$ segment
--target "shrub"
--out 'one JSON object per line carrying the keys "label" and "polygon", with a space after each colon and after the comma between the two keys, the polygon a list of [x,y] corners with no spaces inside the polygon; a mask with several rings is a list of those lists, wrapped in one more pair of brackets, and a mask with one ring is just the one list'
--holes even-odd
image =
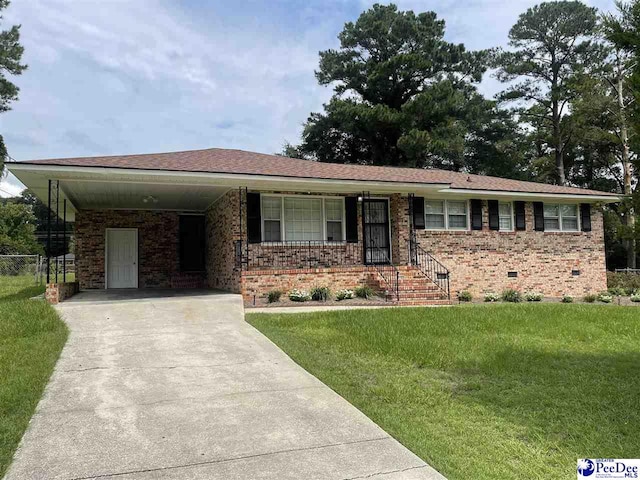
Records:
{"label": "shrub", "polygon": [[607,284],[608,288],[612,288],[621,287],[626,289],[629,291],[640,289],[640,274],[632,273],[621,272],[617,273],[611,272],[607,272]]}
{"label": "shrub", "polygon": [[507,289],[503,291],[502,296],[502,300],[506,302],[508,302],[517,303],[522,301],[522,296],[520,292],[516,290],[512,289]]}
{"label": "shrub", "polygon": [[279,302],[280,299],[282,294],[282,291],[278,290],[272,290],[267,293],[267,299],[268,303],[272,303]]}
{"label": "shrub", "polygon": [[485,302],[496,302],[500,300],[500,296],[496,293],[490,292],[485,294],[484,299]]}
{"label": "shrub", "polygon": [[588,294],[583,297],[583,301],[587,303],[594,303],[597,299],[597,295],[593,294]]}
{"label": "shrub", "polygon": [[355,295],[360,298],[368,299],[374,296],[375,294],[374,290],[369,286],[367,285],[362,285],[357,287],[356,287],[354,291]]}
{"label": "shrub", "polygon": [[610,303],[613,301],[613,297],[607,292],[603,292],[599,294],[597,298],[599,302],[606,303]]}
{"label": "shrub", "polygon": [[336,293],[336,300],[341,301],[347,299],[353,299],[355,294],[353,290],[344,289],[337,292]]}
{"label": "shrub", "polygon": [[526,292],[524,296],[525,300],[529,302],[538,302],[542,301],[543,297],[544,296],[540,293],[536,292]]}
{"label": "shrub", "polygon": [[623,296],[627,295],[627,289],[623,287],[610,287],[608,290],[609,295],[614,296]]}
{"label": "shrub", "polygon": [[331,293],[329,287],[325,286],[313,286],[310,292],[311,299],[315,301],[327,301],[330,297]]}
{"label": "shrub", "polygon": [[473,297],[471,293],[470,292],[465,290],[458,293],[458,300],[461,302],[468,302],[472,301]]}
{"label": "shrub", "polygon": [[573,297],[572,297],[569,295],[563,295],[561,298],[561,302],[564,303],[573,303]]}
{"label": "shrub", "polygon": [[637,303],[640,302],[640,292],[634,292],[630,297],[631,302]]}
{"label": "shrub", "polygon": [[311,298],[310,297],[309,293],[303,290],[294,289],[290,291],[288,296],[291,301],[299,302],[303,302],[307,301]]}

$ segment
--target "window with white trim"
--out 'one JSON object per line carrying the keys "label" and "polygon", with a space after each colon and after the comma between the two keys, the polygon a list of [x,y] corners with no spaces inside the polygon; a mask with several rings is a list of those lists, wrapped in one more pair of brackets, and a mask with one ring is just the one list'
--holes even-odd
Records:
{"label": "window with white trim", "polygon": [[343,233],[344,229],[344,199],[340,198],[324,198],[326,228],[326,241],[343,241],[344,237]]}
{"label": "window with white trim", "polygon": [[425,228],[432,230],[441,230],[445,229],[452,230],[468,230],[468,202],[463,200],[459,201],[450,200],[446,201],[436,200],[425,200]]}
{"label": "window with white trim", "polygon": [[269,242],[277,242],[281,241],[281,236],[282,232],[281,227],[282,205],[282,197],[273,197],[263,196],[262,199],[263,240]]}
{"label": "window with white trim", "polygon": [[340,242],[344,241],[344,201],[342,197],[329,198],[317,197],[262,195],[263,241],[268,242],[293,241],[333,241]]}
{"label": "window with white trim", "polygon": [[513,231],[513,216],[512,203],[508,202],[499,202],[499,231]]}
{"label": "window with white trim", "polygon": [[545,231],[579,231],[578,205],[574,204],[552,204],[544,203],[544,225]]}

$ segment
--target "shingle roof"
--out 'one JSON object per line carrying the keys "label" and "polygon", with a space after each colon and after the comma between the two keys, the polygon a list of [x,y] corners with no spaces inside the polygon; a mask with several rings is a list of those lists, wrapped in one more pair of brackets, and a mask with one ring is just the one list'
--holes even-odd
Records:
{"label": "shingle roof", "polygon": [[435,169],[421,169],[324,163],[232,149],[211,149],[164,153],[111,156],[49,159],[28,161],[20,163],[43,165],[118,168],[192,172],[262,175],[296,178],[302,178],[428,184],[443,184],[455,189],[500,191],[530,193],[554,194],[603,195],[615,196],[617,194],[577,188],[514,180]]}

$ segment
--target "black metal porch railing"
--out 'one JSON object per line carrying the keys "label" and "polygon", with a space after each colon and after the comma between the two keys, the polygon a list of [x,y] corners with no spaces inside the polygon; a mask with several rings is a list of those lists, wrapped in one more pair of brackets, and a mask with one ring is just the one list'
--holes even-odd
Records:
{"label": "black metal porch railing", "polygon": [[387,285],[388,289],[388,293],[398,301],[399,301],[399,291],[400,275],[399,271],[391,262],[388,253],[388,249],[384,248],[378,247],[374,239],[370,238],[366,249],[367,261],[367,265],[374,267],[379,275]]}
{"label": "black metal porch railing", "polygon": [[362,250],[360,244],[323,241],[293,241],[270,243],[243,244],[239,239],[235,245],[236,266],[248,270],[323,268],[362,265]]}
{"label": "black metal porch railing", "polygon": [[447,268],[428,252],[415,242],[410,242],[409,246],[411,263],[415,266],[428,278],[439,287],[441,291],[445,294],[448,300],[450,300],[450,273]]}

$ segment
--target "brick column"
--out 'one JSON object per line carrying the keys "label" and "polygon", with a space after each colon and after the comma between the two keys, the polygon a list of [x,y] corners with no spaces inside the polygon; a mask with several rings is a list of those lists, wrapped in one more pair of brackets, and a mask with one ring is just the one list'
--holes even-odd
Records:
{"label": "brick column", "polygon": [[396,265],[407,265],[409,261],[408,244],[410,236],[410,226],[408,197],[400,194],[392,194],[390,198],[391,230],[392,262]]}

